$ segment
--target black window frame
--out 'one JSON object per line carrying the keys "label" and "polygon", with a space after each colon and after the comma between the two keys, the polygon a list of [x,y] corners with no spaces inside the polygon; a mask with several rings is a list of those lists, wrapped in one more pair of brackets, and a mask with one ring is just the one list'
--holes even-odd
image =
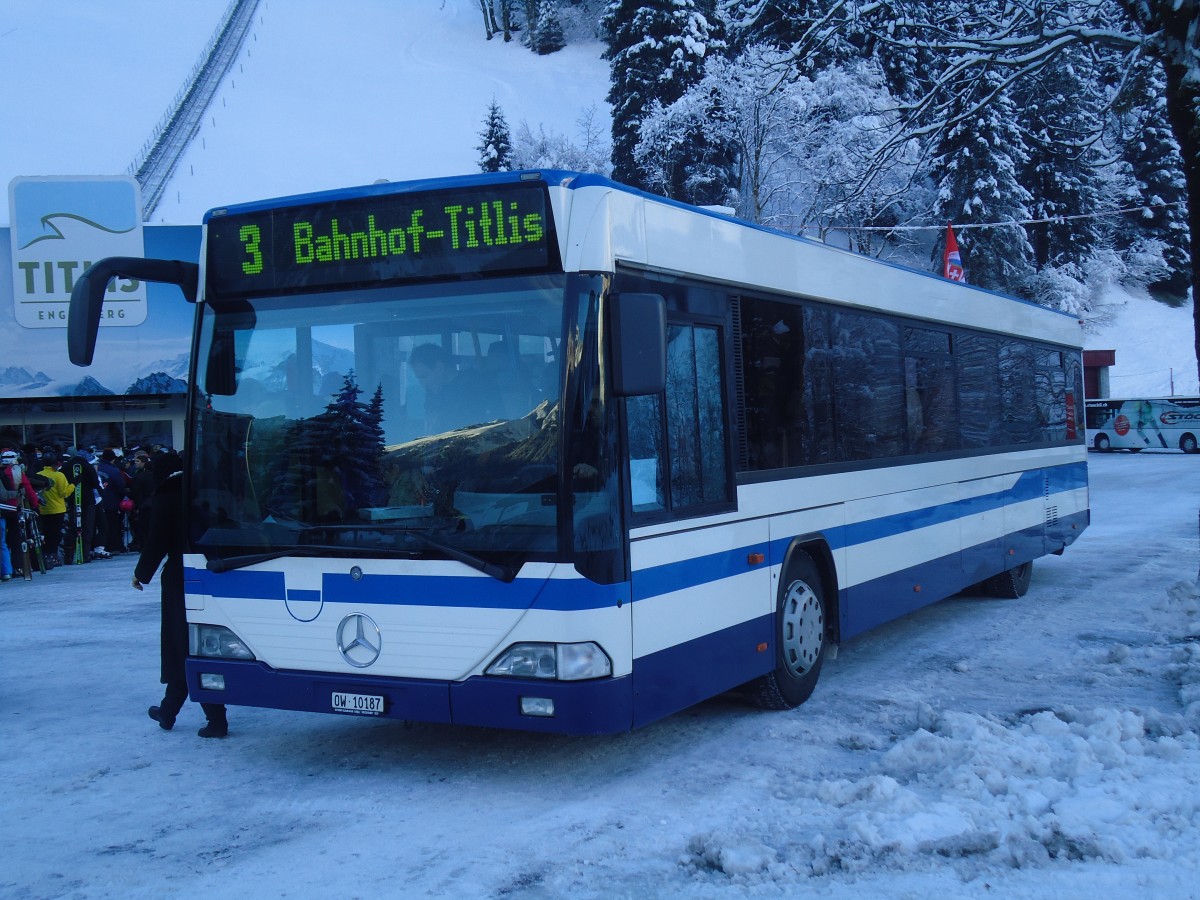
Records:
{"label": "black window frame", "polygon": [[[722,444],[724,478],[720,488],[721,498],[682,507],[676,503],[672,483],[672,458],[668,436],[666,391],[652,395],[658,402],[659,434],[662,441],[663,470],[660,476],[663,488],[663,507],[654,509],[635,509],[633,505],[631,472],[626,473],[625,510],[633,527],[698,518],[737,510],[737,459],[734,450],[738,433],[735,422],[736,388],[734,374],[734,330],[731,319],[732,295],[722,286],[697,279],[663,273],[620,268],[615,279],[615,290],[661,294],[666,301],[668,334],[674,326],[715,328],[718,336],[719,379],[722,410],[720,417],[724,432]],[[622,458],[628,462],[631,458],[629,437],[630,403],[640,402],[639,397],[621,400],[619,429]]]}
{"label": "black window frame", "polygon": [[[1086,436],[1078,424],[1083,419],[1082,351],[1035,339],[842,304],[836,304],[805,297],[741,289],[736,292],[738,333],[730,338],[736,355],[735,419],[741,430],[734,438],[738,451],[737,483],[742,484],[830,473],[919,463],[1024,450],[1083,444]],[[747,412],[749,387],[757,361],[745,358],[746,344],[742,324],[755,313],[753,303],[782,304],[804,315],[810,309],[824,309],[832,318],[839,309],[893,322],[901,331],[899,359],[903,384],[908,359],[948,360],[952,382],[955,448],[915,453],[907,446],[901,455],[848,458],[842,453],[842,428],[839,420],[836,378],[831,419],[837,446],[836,461],[806,462],[786,466],[754,465],[755,449]],[[1059,366],[1036,366],[1020,375],[1036,410],[1043,404],[1056,404],[1064,408],[1071,400],[1075,415],[1068,411],[1061,422],[1039,423],[1026,415],[1018,417],[1030,433],[1020,440],[1001,440],[981,445],[972,441],[964,427],[967,410],[964,403],[964,357],[959,354],[959,348],[977,338],[987,338],[995,343],[999,371],[999,348],[1006,342],[1020,346],[1020,356],[1039,361],[1056,356]],[[995,382],[987,387],[996,392],[1001,419],[989,433],[1004,429],[1012,408],[1003,404],[1005,387],[998,373]],[[1061,373],[1062,396],[1039,397],[1037,393],[1043,381],[1054,386],[1055,378],[1036,377],[1047,371]],[[918,333],[936,333],[948,336],[946,353],[921,345]],[[1071,421],[1075,421],[1075,434],[1071,435]]]}

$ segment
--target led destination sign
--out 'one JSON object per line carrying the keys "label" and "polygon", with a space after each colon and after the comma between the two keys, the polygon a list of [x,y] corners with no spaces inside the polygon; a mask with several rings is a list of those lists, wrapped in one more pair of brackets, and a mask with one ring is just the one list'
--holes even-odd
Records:
{"label": "led destination sign", "polygon": [[546,270],[556,259],[544,187],[539,184],[506,184],[425,193],[362,197],[223,216],[213,215],[208,226],[207,263],[208,295],[215,298],[258,295],[325,288],[362,286],[408,280]]}

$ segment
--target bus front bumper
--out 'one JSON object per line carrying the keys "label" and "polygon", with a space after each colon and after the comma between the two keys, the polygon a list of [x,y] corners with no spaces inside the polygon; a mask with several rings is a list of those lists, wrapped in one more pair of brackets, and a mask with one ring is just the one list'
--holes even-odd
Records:
{"label": "bus front bumper", "polygon": [[[633,721],[632,676],[571,682],[479,676],[456,682],[276,670],[261,662],[189,657],[186,666],[190,699],[198,702],[388,718],[410,721],[479,726],[570,734],[609,734],[630,731]],[[223,689],[211,689],[214,683],[223,684]]]}

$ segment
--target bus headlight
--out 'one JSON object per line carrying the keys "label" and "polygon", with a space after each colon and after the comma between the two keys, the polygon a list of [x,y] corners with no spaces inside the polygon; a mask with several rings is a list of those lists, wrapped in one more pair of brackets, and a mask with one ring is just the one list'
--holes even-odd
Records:
{"label": "bus headlight", "polygon": [[250,660],[256,659],[253,654],[233,631],[223,626],[189,623],[189,655],[203,657]]}
{"label": "bus headlight", "polygon": [[594,642],[566,644],[528,642],[511,645],[485,670],[488,675],[573,681],[611,676],[612,671],[611,661],[605,652]]}

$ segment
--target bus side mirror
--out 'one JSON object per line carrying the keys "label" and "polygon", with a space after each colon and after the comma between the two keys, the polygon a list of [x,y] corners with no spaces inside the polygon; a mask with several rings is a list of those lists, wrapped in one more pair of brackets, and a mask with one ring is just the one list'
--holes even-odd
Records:
{"label": "bus side mirror", "polygon": [[640,293],[611,294],[609,305],[609,323],[613,352],[613,390],[616,396],[625,397],[658,394],[666,388],[666,315],[664,298],[658,294]]}
{"label": "bus side mirror", "polygon": [[68,318],[68,351],[71,362],[78,366],[88,366],[92,363],[105,294],[109,283],[116,276],[142,281],[177,284],[189,302],[195,302],[197,297],[199,269],[198,264],[176,260],[147,259],[131,257],[109,257],[94,263],[76,279],[72,290]]}

